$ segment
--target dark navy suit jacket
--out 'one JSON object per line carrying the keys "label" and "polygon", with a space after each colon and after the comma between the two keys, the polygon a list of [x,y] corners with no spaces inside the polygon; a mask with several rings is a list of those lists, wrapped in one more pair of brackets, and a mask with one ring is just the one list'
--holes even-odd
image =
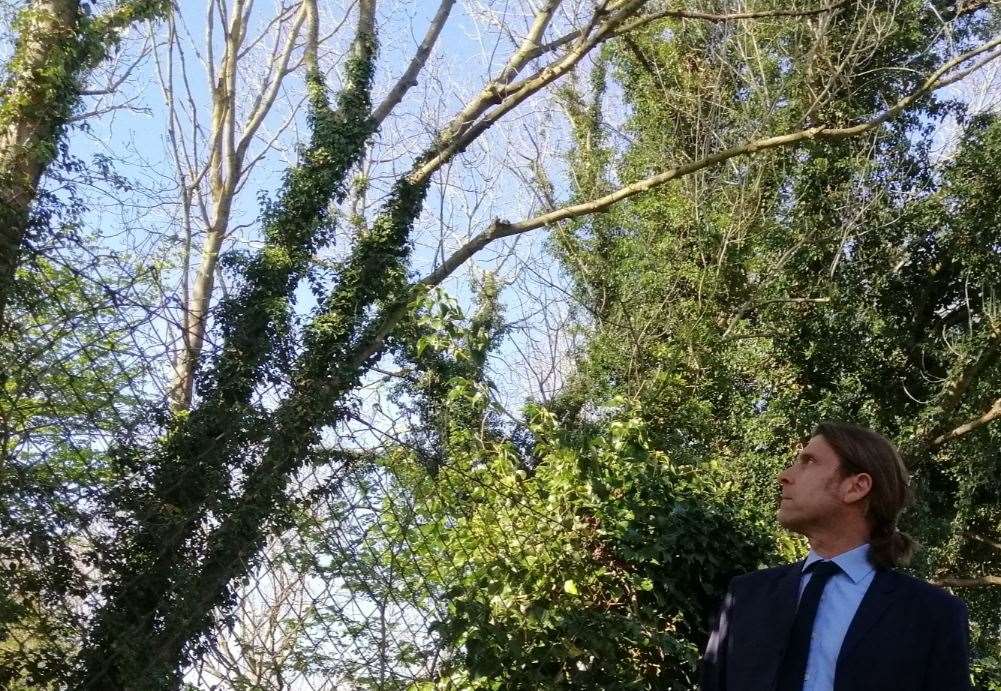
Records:
{"label": "dark navy suit jacket", "polygon": [[[847,632],[838,657],[835,676],[835,691],[969,691],[968,615],[965,603],[942,589],[896,571],[878,569]],[[771,691],[787,644],[799,594],[799,583],[803,562],[745,574],[732,580],[703,658],[701,691]]]}

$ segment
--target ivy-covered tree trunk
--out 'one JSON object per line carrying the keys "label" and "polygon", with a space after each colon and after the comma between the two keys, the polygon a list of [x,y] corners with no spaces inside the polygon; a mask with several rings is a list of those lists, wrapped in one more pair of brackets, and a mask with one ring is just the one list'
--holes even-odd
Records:
{"label": "ivy-covered tree trunk", "polygon": [[33,0],[16,19],[17,38],[14,55],[7,66],[7,80],[0,88],[0,321],[1,325],[14,274],[20,258],[29,222],[31,206],[36,196],[42,174],[55,157],[67,121],[79,99],[81,81],[86,72],[106,57],[108,49],[118,40],[119,31],[136,22],[162,16],[170,6],[163,0],[138,0],[121,4],[106,14],[93,19],[84,13],[79,0]]}
{"label": "ivy-covered tree trunk", "polygon": [[[374,0],[359,3],[359,28],[336,109],[329,107],[314,59],[308,75],[312,136],[299,165],[289,171],[278,199],[264,209],[265,246],[243,271],[245,289],[222,305],[218,318],[224,346],[197,380],[197,403],[178,419],[164,443],[151,450],[127,449],[121,461],[149,476],[149,489],[141,488],[114,510],[131,507],[128,520],[108,516],[122,527],[121,548],[105,564],[109,574],[106,597],[80,657],[76,688],[174,688],[181,668],[195,655],[217,612],[228,603],[232,584],[249,570],[269,530],[279,523],[286,482],[307,462],[323,427],[338,423],[345,413],[341,399],[357,385],[369,364],[382,351],[386,337],[424,287],[407,282],[410,233],[423,204],[431,174],[494,123],[494,113],[474,126],[469,123],[495,103],[495,84],[487,86],[395,184],[377,219],[357,239],[349,258],[339,267],[336,285],[320,305],[320,312],[306,330],[302,356],[293,364],[280,361],[288,346],[291,297],[318,249],[329,240],[330,201],[344,201],[346,176],[359,159],[380,115],[371,116],[370,89],[375,55]],[[570,70],[597,43],[606,39],[643,1],[632,0],[595,30],[593,38],[515,88],[505,102],[508,110]],[[287,384],[291,389],[276,410],[267,411],[254,404],[254,394],[270,382]],[[529,53],[512,56],[510,80],[529,63]],[[544,29],[556,6],[540,11],[538,31]],[[316,45],[317,29],[313,7],[309,41]]]}
{"label": "ivy-covered tree trunk", "polygon": [[[278,199],[264,209],[265,246],[244,270],[245,289],[221,306],[220,320],[225,346],[198,379],[199,402],[189,412],[176,418],[173,430],[143,466],[152,466],[150,488],[122,501],[132,509],[130,524],[121,526],[124,546],[109,566],[107,597],[80,657],[77,689],[176,689],[185,660],[213,623],[214,609],[225,603],[231,580],[245,573],[258,550],[288,472],[288,458],[300,459],[312,440],[310,406],[297,397],[272,423],[251,403],[257,386],[271,379],[289,329],[290,296],[309,267],[315,252],[329,240],[331,201],[344,201],[347,174],[358,163],[374,127],[370,94],[375,59],[374,0],[364,0],[359,7],[358,28],[343,86],[332,108],[316,62],[317,24],[315,4],[309,3],[310,22],[306,60],[311,138],[300,163],[288,172]],[[367,276],[384,274],[374,267],[347,267],[340,292]],[[269,439],[274,450],[255,463],[254,448]],[[231,497],[233,473],[244,475],[243,493]],[[364,240],[353,254],[364,259]],[[217,526],[205,535],[207,521]],[[379,281],[369,283],[378,292]]]}
{"label": "ivy-covered tree trunk", "polygon": [[73,37],[79,30],[80,8],[78,0],[36,0],[19,17],[20,33],[15,55],[9,67],[10,78],[1,91],[3,101],[0,107],[0,316],[1,320],[26,229],[30,205],[34,198],[42,172],[55,155],[57,132],[72,108],[74,75],[70,61],[74,52]]}

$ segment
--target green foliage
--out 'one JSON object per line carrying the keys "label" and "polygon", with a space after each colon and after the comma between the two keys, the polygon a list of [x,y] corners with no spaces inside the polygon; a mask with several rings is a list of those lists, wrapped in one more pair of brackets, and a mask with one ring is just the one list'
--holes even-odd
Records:
{"label": "green foliage", "polygon": [[[0,91],[0,126],[5,130],[26,117],[35,120],[44,111],[44,117],[54,123],[37,142],[39,157],[47,161],[55,157],[57,144],[63,135],[66,120],[78,103],[82,79],[87,71],[99,64],[120,41],[121,31],[136,23],[163,17],[170,9],[170,3],[163,0],[137,0],[123,2],[105,14],[92,17],[81,9],[79,3],[28,4],[15,18],[12,29],[17,36],[16,50],[4,68],[8,78]],[[38,44],[44,42],[44,60],[39,60]],[[68,24],[64,21],[67,17],[72,21]]]}
{"label": "green foliage", "polygon": [[117,478],[102,449],[112,437],[126,433],[122,426],[139,401],[129,385],[140,373],[131,356],[134,323],[118,303],[118,297],[141,289],[148,276],[115,274],[122,269],[111,262],[94,261],[107,278],[104,286],[91,283],[74,267],[37,257],[20,267],[10,308],[13,323],[0,344],[0,358],[7,368],[0,399],[0,578],[7,585],[0,594],[0,684],[5,688],[52,688],[66,671],[67,659],[78,642],[72,610],[74,602],[87,594],[89,585],[79,554],[94,518],[93,505]]}
{"label": "green foliage", "polygon": [[[709,617],[731,575],[802,555],[803,542],[777,531],[771,516],[777,476],[796,442],[822,419],[852,419],[889,433],[907,450],[921,498],[904,525],[927,544],[915,571],[929,578],[997,572],[998,494],[994,428],[981,430],[943,447],[933,437],[990,404],[997,363],[995,286],[999,265],[993,170],[995,124],[989,117],[971,121],[955,162],[940,167],[928,156],[933,123],[955,107],[933,100],[864,143],[817,144],[700,174],[554,232],[553,248],[573,282],[576,296],[594,317],[576,375],[551,407],[530,406],[526,430],[500,424],[483,367],[470,367],[468,327],[460,310],[439,297],[398,334],[397,354],[413,367],[395,402],[411,415],[416,433],[381,462],[392,486],[373,548],[383,569],[404,546],[414,561],[398,572],[418,609],[446,603],[435,628],[446,667],[426,688],[691,688]],[[831,98],[817,102],[816,66],[846,59],[837,51],[871,19],[846,13],[833,22],[826,54],[800,25],[758,25],[746,32],[718,32],[707,24],[667,22],[603,52],[586,96],[573,84],[559,94],[578,145],[568,158],[578,199],[588,199],[691,153],[718,147],[717,141],[796,127],[804,118],[843,125],[914,89],[913,74],[879,68],[932,39],[938,21],[916,2],[885,18],[890,38],[850,59],[859,78],[833,84]],[[963,591],[972,614],[978,684],[996,685],[998,593],[990,590]],[[621,85],[630,108],[630,146],[618,155],[606,140],[601,105],[611,78]],[[730,71],[752,52],[759,75]],[[970,40],[978,26],[960,23],[957,41]]]}
{"label": "green foliage", "polygon": [[440,675],[424,683],[429,688],[690,688],[694,682],[698,650],[717,591],[733,576],[778,558],[770,519],[757,508],[743,504],[719,465],[682,466],[651,446],[642,411],[621,397],[602,407],[587,434],[563,427],[545,407],[529,406],[526,429],[505,429],[491,404],[491,388],[481,364],[501,332],[494,282],[487,277],[474,315],[468,319],[448,296],[428,295],[399,337],[399,355],[413,363],[396,400],[412,418],[414,431],[406,444],[381,460],[392,488],[382,508],[379,528],[367,541],[382,570],[393,564],[399,593],[427,593],[412,604],[433,614],[439,601],[433,653],[447,660]]}
{"label": "green foliage", "polygon": [[[681,467],[650,447],[640,412],[618,399],[610,404],[611,415],[598,433],[584,441],[576,434],[571,443],[550,412],[537,406],[526,411],[533,440],[529,459],[508,441],[478,441],[455,430],[448,463],[431,476],[415,456],[404,452],[389,463],[416,515],[410,527],[398,523],[389,532],[423,547],[415,570],[426,575],[445,597],[448,612],[435,628],[450,659],[436,688],[692,688],[699,649],[692,642],[705,636],[705,612],[714,606],[713,598],[732,576],[776,559],[768,517],[735,501],[734,488],[716,468]],[[458,383],[450,398],[454,405],[476,405],[475,388]],[[389,511],[389,525],[400,511]]]}
{"label": "green foliage", "polygon": [[[996,573],[999,554],[970,534],[998,543],[997,431],[982,427],[945,444],[935,440],[964,421],[976,419],[995,401],[999,349],[996,288],[1001,264],[996,175],[999,125],[992,116],[969,120],[955,158],[942,165],[929,154],[936,122],[957,106],[931,99],[868,141],[810,144],[800,151],[778,152],[695,176],[630,201],[555,235],[554,248],[573,280],[577,297],[595,317],[576,375],[551,410],[584,440],[599,429],[579,419],[594,403],[619,394],[639,400],[652,447],[678,463],[717,468],[735,484],[741,503],[765,507],[773,504],[777,477],[797,441],[823,419],[848,419],[882,430],[906,449],[920,499],[903,525],[926,545],[914,569],[929,579]],[[832,99],[815,102],[819,64],[838,64],[848,37],[865,28],[865,19],[845,11],[832,24],[830,42],[819,49],[797,24],[757,25],[746,33],[726,33],[698,23],[666,23],[607,51],[611,77],[620,83],[631,109],[628,148],[610,159],[600,120],[586,125],[584,103],[600,103],[604,87],[599,81],[592,95],[566,98],[578,144],[574,170],[600,171],[578,176],[580,198],[587,198],[614,179],[633,179],[693,152],[720,148],[717,139],[741,141],[759,132],[792,129],[802,122],[848,123],[913,89],[913,75],[878,69],[930,40],[938,21],[915,2],[888,16],[886,40],[852,59],[852,72],[833,85]],[[980,684],[992,684],[1001,599],[996,587],[958,589],[971,608]],[[977,38],[980,20],[958,23],[960,43]],[[755,66],[751,73],[729,68],[740,64]],[[714,56],[699,49],[712,44]]]}
{"label": "green foliage", "polygon": [[[487,364],[502,335],[498,284],[488,276],[469,318],[445,294],[408,286],[409,237],[428,187],[401,177],[372,226],[363,227],[296,344],[292,297],[332,232],[331,201],[340,201],[369,136],[375,38],[363,36],[333,108],[317,73],[307,75],[311,139],[263,214],[264,248],[240,267],[241,285],[217,315],[222,347],[203,365],[193,410],[171,418],[152,411],[145,440],[126,439],[98,459],[50,455],[29,470],[42,490],[78,476],[80,484],[114,487],[97,518],[117,540],[81,548],[102,570],[101,603],[85,641],[62,641],[63,623],[31,598],[70,592],[63,583],[19,586],[20,597],[2,600],[9,620],[47,632],[59,643],[31,659],[75,665],[26,680],[94,688],[164,689],[181,687],[181,670],[211,647],[214,618],[234,604],[241,579],[254,571],[267,536],[296,527],[310,549],[284,557],[366,596],[385,628],[378,634],[335,608],[313,611],[294,636],[333,626],[378,651],[379,667],[350,671],[359,688],[398,688],[406,675],[389,673],[390,661],[407,671],[442,663],[423,681],[429,688],[691,688],[711,613],[730,576],[800,554],[803,544],[777,531],[770,516],[776,475],[795,441],[821,419],[840,416],[876,426],[905,444],[922,497],[907,523],[929,546],[915,569],[930,577],[978,575],[998,568],[998,429],[987,425],[946,444],[935,440],[991,402],[997,374],[998,187],[984,172],[1001,164],[999,126],[991,117],[972,120],[954,163],[938,166],[929,155],[931,129],[949,105],[932,100],[864,142],[823,144],[731,162],[554,231],[552,246],[591,322],[575,376],[554,403],[527,407],[525,425],[511,424],[493,400]],[[870,15],[848,7],[825,22],[822,42],[810,22],[710,23],[664,20],[604,50],[583,95],[577,82],[559,93],[578,147],[567,158],[579,200],[728,143],[817,122],[842,125],[895,101],[934,60],[942,16],[916,0]],[[311,523],[285,487],[308,463],[322,464],[321,431],[349,417],[350,395],[385,344],[405,370],[393,402],[415,424],[405,442],[381,456],[343,454],[341,472],[366,507],[338,504],[324,527]],[[996,684],[998,593],[969,592],[981,683]],[[435,638],[390,648],[391,606],[401,604],[436,619]],[[614,82],[629,105],[624,151],[608,137],[601,106]],[[11,415],[38,420],[27,386],[10,378]],[[61,391],[80,378],[117,387],[96,357],[89,372],[51,383]],[[328,548],[348,515],[358,522],[349,549]],[[955,24],[949,38],[962,48],[980,29],[974,21]],[[295,663],[323,670],[330,660],[302,655]]]}

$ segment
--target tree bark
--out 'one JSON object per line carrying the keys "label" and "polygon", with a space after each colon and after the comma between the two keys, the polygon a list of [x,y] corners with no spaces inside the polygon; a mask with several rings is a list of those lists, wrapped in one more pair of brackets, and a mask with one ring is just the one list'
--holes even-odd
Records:
{"label": "tree bark", "polygon": [[78,74],[74,59],[77,53],[80,13],[79,0],[36,0],[20,14],[21,26],[14,55],[8,68],[9,78],[0,90],[0,242],[0,327],[15,271],[18,265],[28,225],[30,208],[35,198],[42,173],[56,154],[58,136],[73,106]]}
{"label": "tree bark", "polygon": [[31,210],[42,174],[55,158],[64,129],[81,94],[81,82],[86,73],[105,58],[108,50],[118,39],[120,30],[136,22],[155,18],[167,12],[170,5],[162,0],[137,0],[120,4],[104,15],[91,19],[82,12],[79,0],[33,0],[18,16],[19,31],[15,44],[15,52],[7,67],[8,78],[0,88],[0,328],[4,321],[4,314],[15,272],[20,261],[29,225]]}

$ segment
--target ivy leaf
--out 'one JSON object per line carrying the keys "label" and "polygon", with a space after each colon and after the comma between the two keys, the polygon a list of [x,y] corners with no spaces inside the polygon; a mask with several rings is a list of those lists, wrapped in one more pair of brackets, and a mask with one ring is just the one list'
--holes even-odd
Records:
{"label": "ivy leaf", "polygon": [[428,336],[421,336],[416,345],[416,352],[418,357],[422,357],[424,352],[431,343],[431,338]]}

